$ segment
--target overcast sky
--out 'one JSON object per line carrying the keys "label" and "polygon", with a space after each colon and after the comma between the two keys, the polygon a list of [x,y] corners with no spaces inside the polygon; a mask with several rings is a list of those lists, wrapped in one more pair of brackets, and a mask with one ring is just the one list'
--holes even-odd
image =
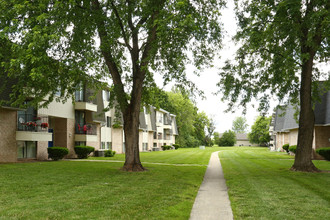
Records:
{"label": "overcast sky", "polygon": [[[252,102],[248,109],[246,115],[242,115],[242,109],[236,109],[234,113],[224,113],[228,106],[227,103],[221,102],[221,95],[216,96],[212,94],[218,90],[218,88],[215,83],[219,82],[220,78],[218,74],[219,70],[216,68],[206,70],[202,73],[200,77],[193,76],[192,78],[196,83],[200,89],[204,91],[207,98],[203,101],[200,97],[197,101],[197,105],[200,110],[205,112],[209,116],[213,116],[216,123],[216,131],[221,133],[232,128],[232,122],[236,117],[241,116],[246,117],[249,131],[255,119],[259,114],[256,109],[252,108],[252,104],[257,104]],[[233,1],[227,1],[227,8],[223,10],[223,15],[221,20],[224,24],[224,30],[227,32],[224,39],[223,48],[220,53],[222,57],[214,63],[217,67],[221,67],[227,59],[232,59],[237,48],[234,44],[231,39],[236,32],[237,27],[235,18]]]}
{"label": "overcast sky", "polygon": [[[243,116],[247,119],[248,129],[250,130],[251,125],[254,123],[255,119],[259,114],[257,110],[251,107],[248,108],[246,115],[242,115],[242,109],[236,109],[234,113],[224,113],[228,106],[227,103],[221,102],[221,95],[215,96],[214,93],[218,91],[217,82],[219,82],[220,78],[218,74],[219,70],[218,68],[222,66],[227,59],[232,59],[233,56],[237,48],[231,40],[232,36],[236,33],[236,28],[237,28],[234,11],[233,10],[234,6],[233,1],[228,1],[227,8],[223,10],[223,15],[221,20],[224,24],[224,29],[226,33],[223,43],[223,48],[220,53],[222,57],[218,60],[215,60],[215,68],[207,69],[201,73],[199,77],[193,74],[188,74],[193,72],[193,67],[187,67],[187,75],[189,79],[196,83],[199,89],[203,90],[205,95],[206,99],[197,98],[197,106],[200,111],[204,111],[207,115],[215,120],[216,124],[216,131],[221,133],[232,128],[232,121],[236,118],[234,117]],[[167,86],[164,90],[170,90],[171,86]],[[160,80],[157,84],[161,85]],[[276,106],[274,102],[272,106]]]}
{"label": "overcast sky", "polygon": [[[227,8],[223,10],[221,20],[224,25],[224,29],[226,33],[223,43],[223,48],[220,52],[221,58],[215,61],[216,68],[208,69],[202,72],[201,73],[199,78],[193,74],[188,74],[193,72],[193,67],[187,67],[187,77],[197,85],[199,89],[204,91],[205,99],[197,98],[197,106],[200,111],[204,111],[207,115],[215,120],[216,124],[216,131],[221,133],[232,128],[232,123],[235,118],[239,116],[243,116],[247,119],[248,131],[249,131],[259,113],[256,108],[252,107],[253,103],[258,108],[258,101],[252,102],[248,107],[246,115],[242,115],[242,109],[235,109],[235,113],[224,113],[228,106],[227,103],[221,102],[221,95],[215,96],[214,93],[218,91],[217,82],[219,82],[220,78],[218,74],[219,70],[218,68],[223,66],[224,62],[228,59],[233,59],[235,52],[238,47],[234,45],[231,39],[236,32],[237,27],[235,17],[233,1],[227,1]],[[278,101],[270,100],[270,108],[268,114],[270,117],[274,108],[278,105]],[[318,65],[322,69],[330,72],[330,65],[325,65]],[[170,90],[171,86],[167,86],[164,90]],[[157,84],[161,85],[160,80]]]}

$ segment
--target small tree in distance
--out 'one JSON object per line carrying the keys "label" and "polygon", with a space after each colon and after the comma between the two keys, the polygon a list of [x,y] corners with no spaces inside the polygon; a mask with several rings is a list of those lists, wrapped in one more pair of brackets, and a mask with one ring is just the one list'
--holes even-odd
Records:
{"label": "small tree in distance", "polygon": [[249,142],[261,145],[266,145],[270,140],[269,130],[269,126],[271,121],[271,117],[258,116],[255,122],[251,127],[251,132],[248,134]]}
{"label": "small tree in distance", "polygon": [[213,135],[213,143],[220,146],[220,134],[218,132],[214,132]]}
{"label": "small tree in distance", "polygon": [[236,133],[245,133],[248,126],[246,122],[247,122],[246,118],[241,116],[240,117],[236,117],[232,124],[232,130]]}
{"label": "small tree in distance", "polygon": [[229,131],[225,131],[221,137],[220,136],[219,146],[234,146],[234,145],[236,142],[236,135],[234,131],[228,130]]}

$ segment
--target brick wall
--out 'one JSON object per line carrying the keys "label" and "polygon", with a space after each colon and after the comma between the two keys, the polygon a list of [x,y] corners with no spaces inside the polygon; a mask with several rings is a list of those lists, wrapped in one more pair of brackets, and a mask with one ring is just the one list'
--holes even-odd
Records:
{"label": "brick wall", "polygon": [[17,160],[17,153],[16,138],[16,134],[17,112],[12,110],[4,109],[0,107],[0,158],[0,162],[16,162]]}
{"label": "brick wall", "polygon": [[324,147],[330,147],[330,141],[329,143],[330,135],[330,126],[318,126],[316,127],[315,128],[315,134],[314,141],[315,139],[315,144],[313,147],[313,158],[318,159],[324,159],[314,151],[316,150],[316,149]]}

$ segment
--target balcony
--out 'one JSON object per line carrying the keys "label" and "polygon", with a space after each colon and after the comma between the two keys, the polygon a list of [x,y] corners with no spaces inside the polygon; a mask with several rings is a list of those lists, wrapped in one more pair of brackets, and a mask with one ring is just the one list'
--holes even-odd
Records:
{"label": "balcony", "polygon": [[49,126],[48,121],[48,117],[46,116],[39,116],[31,114],[28,114],[24,112],[18,112],[17,119],[18,117],[17,123],[16,140],[21,141],[52,141],[52,134],[48,132],[48,128]]}
{"label": "balcony", "polygon": [[97,126],[95,124],[85,123],[87,124],[76,123],[75,128],[75,134],[79,134],[92,135],[97,135]]}
{"label": "balcony", "polygon": [[48,132],[48,125],[49,127],[48,120],[48,116],[39,116],[31,114],[22,113],[18,113],[17,118],[18,118],[17,123],[17,131],[21,131],[38,132]]}
{"label": "balcony", "polygon": [[87,123],[86,124],[76,123],[75,128],[75,141],[82,141],[87,142],[85,141],[97,142],[97,127],[95,124],[91,124]]}
{"label": "balcony", "polygon": [[76,101],[75,104],[75,110],[82,110],[86,111],[97,112],[97,105],[93,103],[89,102],[80,101]]}
{"label": "balcony", "polygon": [[75,110],[84,110],[93,112],[97,112],[97,106],[95,102],[95,99],[94,101],[89,99],[88,97],[92,96],[92,94],[87,92],[83,90],[80,90],[75,92]]}

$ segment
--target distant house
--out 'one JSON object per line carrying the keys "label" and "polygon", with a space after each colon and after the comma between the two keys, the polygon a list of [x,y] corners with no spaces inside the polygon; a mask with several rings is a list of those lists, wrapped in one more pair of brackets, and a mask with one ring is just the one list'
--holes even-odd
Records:
{"label": "distant house", "polygon": [[[282,150],[282,146],[285,144],[293,145],[297,145],[298,135],[298,130],[299,126],[297,122],[294,118],[295,111],[293,107],[289,105],[284,107],[285,110],[278,108],[275,113],[274,125],[274,129],[273,133],[274,137],[273,144],[274,150]],[[321,98],[321,102],[315,104],[314,114],[315,116],[314,137],[313,144],[313,158],[317,158],[319,157],[315,152],[316,149],[323,147],[330,147],[330,91],[323,93]]]}
{"label": "distant house", "polygon": [[[234,146],[258,146],[260,145],[250,143],[249,138],[248,140],[248,135],[245,133],[236,133],[236,142]],[[223,133],[220,133],[220,138],[222,137]]]}
{"label": "distant house", "polygon": [[249,138],[248,140],[248,135],[245,133],[237,133],[236,136],[236,141],[237,139],[235,146],[258,146],[260,145],[250,143]]}

